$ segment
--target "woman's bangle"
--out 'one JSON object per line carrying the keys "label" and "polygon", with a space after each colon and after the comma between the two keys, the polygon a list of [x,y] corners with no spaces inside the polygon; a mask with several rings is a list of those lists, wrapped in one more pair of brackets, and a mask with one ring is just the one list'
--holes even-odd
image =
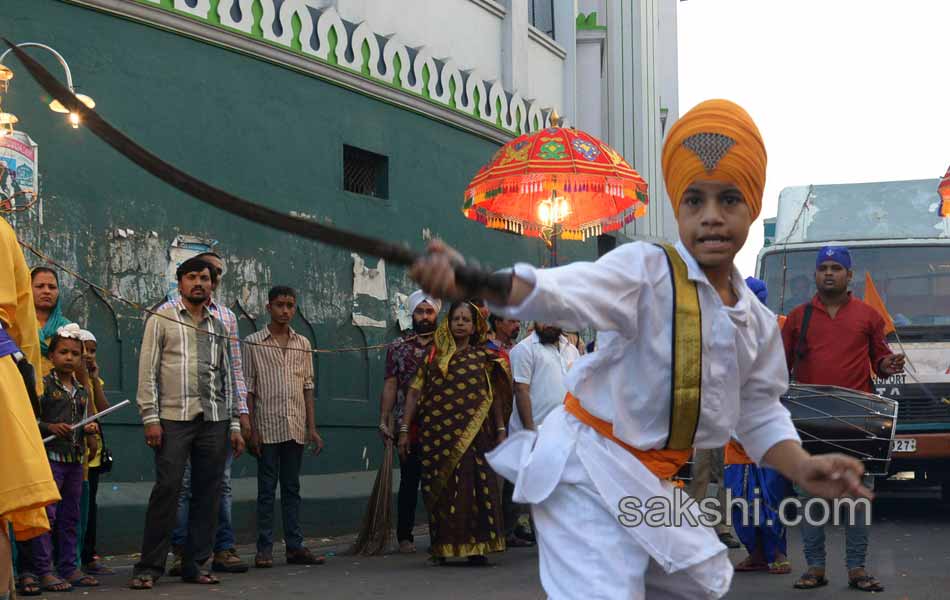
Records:
{"label": "woman's bangle", "polygon": [[506,431],[506,427],[502,426],[496,428],[496,431]]}
{"label": "woman's bangle", "polygon": [[399,432],[402,433],[408,433],[409,431],[409,426],[405,424],[401,424],[399,428]]}

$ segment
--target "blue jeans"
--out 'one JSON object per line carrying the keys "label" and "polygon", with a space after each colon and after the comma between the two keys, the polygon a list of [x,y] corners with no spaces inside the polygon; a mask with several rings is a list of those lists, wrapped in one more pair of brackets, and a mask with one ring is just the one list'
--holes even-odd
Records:
{"label": "blue jeans", "polygon": [[[854,512],[854,524],[849,523],[848,519],[850,510],[842,508],[840,512],[841,516],[840,523],[845,526],[846,548],[846,565],[849,570],[865,567],[869,535],[869,529],[863,503],[859,504]],[[803,518],[800,526],[806,562],[809,567],[825,568],[826,564],[825,537],[825,530],[824,526],[809,525],[804,518],[805,514],[805,504],[813,497],[796,485],[795,490],[803,503],[799,509]],[[873,489],[874,477],[866,476],[863,482],[866,487]],[[816,507],[811,510],[811,514],[816,518],[822,518],[824,511]],[[833,523],[833,516],[829,510],[829,523]]]}
{"label": "blue jeans", "polygon": [[271,552],[273,545],[273,532],[275,493],[278,480],[280,484],[281,512],[286,550],[302,550],[304,539],[299,521],[299,512],[301,503],[299,474],[301,469],[304,446],[291,440],[280,443],[270,444],[262,444],[261,455],[258,459],[257,537],[257,551],[263,553]]}
{"label": "blue jeans", "polygon": [[[216,553],[233,548],[235,544],[235,537],[231,522],[232,495],[231,486],[231,471],[233,456],[229,446],[221,488],[221,496],[218,513],[218,520],[213,551]],[[191,496],[191,466],[189,462],[186,466],[183,478],[181,491],[178,500],[177,525],[172,534],[172,542],[174,546],[184,547],[188,531],[189,507]]]}

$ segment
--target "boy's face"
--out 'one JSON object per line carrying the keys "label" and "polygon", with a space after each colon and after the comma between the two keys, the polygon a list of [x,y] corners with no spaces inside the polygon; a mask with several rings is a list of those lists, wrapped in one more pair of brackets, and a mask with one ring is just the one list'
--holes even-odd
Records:
{"label": "boy's face", "polygon": [[281,325],[287,325],[292,321],[296,311],[296,301],[294,297],[286,295],[282,295],[276,297],[273,301],[267,304],[267,308],[270,314],[272,322]]}
{"label": "boy's face", "polygon": [[57,344],[55,349],[52,353],[50,359],[53,364],[54,368],[61,372],[68,373],[72,373],[79,365],[83,352],[83,348],[82,344],[79,340],[69,339],[61,339]]}
{"label": "boy's face", "polygon": [[714,268],[731,265],[735,256],[745,243],[752,220],[751,213],[738,188],[730,182],[718,180],[695,180],[682,195],[677,219],[680,238],[684,245],[702,268]]}

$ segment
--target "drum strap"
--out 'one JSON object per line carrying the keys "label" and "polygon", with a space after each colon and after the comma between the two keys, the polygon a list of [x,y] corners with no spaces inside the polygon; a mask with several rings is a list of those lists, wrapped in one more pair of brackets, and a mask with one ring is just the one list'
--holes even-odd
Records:
{"label": "drum strap", "polygon": [[671,275],[671,283],[673,290],[673,306],[671,363],[672,371],[670,426],[666,449],[681,450],[692,448],[699,421],[701,404],[702,352],[702,323],[697,284],[689,279],[687,265],[672,245],[659,245],[665,252]]}
{"label": "drum strap", "polygon": [[803,359],[807,353],[807,343],[806,338],[807,332],[814,308],[812,304],[808,303],[805,308],[801,327],[794,351],[793,362],[790,374],[790,383],[796,383],[795,374],[799,361]]}

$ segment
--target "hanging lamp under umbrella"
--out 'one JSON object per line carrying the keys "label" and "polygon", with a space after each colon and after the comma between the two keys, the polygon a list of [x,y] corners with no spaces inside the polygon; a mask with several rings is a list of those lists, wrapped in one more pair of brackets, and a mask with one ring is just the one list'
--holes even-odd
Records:
{"label": "hanging lamp under umbrella", "polygon": [[463,210],[465,216],[490,228],[504,230],[528,237],[540,237],[551,247],[555,237],[572,240],[581,240],[619,229],[645,213],[648,202],[647,183],[613,148],[586,132],[558,126],[559,118],[554,114],[551,118],[552,127],[530,134],[525,134],[502,146],[487,164],[480,169],[465,191]]}
{"label": "hanging lamp under umbrella", "polygon": [[950,167],[947,172],[941,180],[937,189],[941,199],[940,205],[938,207],[938,214],[942,217],[950,217]]}

